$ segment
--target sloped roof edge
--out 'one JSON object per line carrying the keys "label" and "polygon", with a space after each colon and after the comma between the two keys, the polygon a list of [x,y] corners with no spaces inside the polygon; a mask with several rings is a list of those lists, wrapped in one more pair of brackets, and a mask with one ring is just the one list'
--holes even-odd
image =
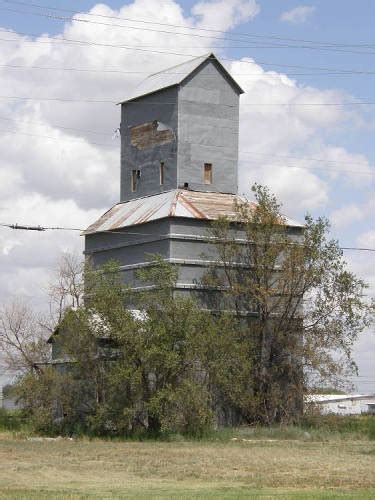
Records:
{"label": "sloped roof edge", "polygon": [[[243,94],[244,91],[216,56],[213,52],[200,56],[194,57],[194,58],[179,64],[165,69],[161,71],[150,75],[144,80],[134,89],[134,93],[127,99],[118,103],[119,104],[124,104],[135,100],[139,98],[147,96],[168,88],[183,84],[186,79],[193,73],[198,70],[208,59],[212,60],[216,63],[226,79],[235,87],[239,94]],[[186,67],[186,72],[176,73],[172,73],[169,71],[183,67]],[[156,80],[159,79],[159,82],[157,81],[153,84],[152,80]],[[163,77],[165,78],[163,83]]]}
{"label": "sloped roof edge", "polygon": [[[180,189],[176,189],[119,203],[114,206],[84,231],[83,236],[100,232],[112,231],[170,217],[185,218],[203,220],[214,220],[222,216],[227,216],[235,221],[236,217],[234,206],[236,200],[244,200],[239,195],[214,192],[204,192]],[[286,225],[290,227],[303,227],[303,225],[285,216]],[[250,201],[249,204],[255,205]]]}

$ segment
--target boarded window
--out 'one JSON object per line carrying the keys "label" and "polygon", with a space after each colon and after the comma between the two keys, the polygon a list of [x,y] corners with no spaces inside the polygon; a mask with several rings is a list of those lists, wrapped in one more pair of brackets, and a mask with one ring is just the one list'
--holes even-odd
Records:
{"label": "boarded window", "polygon": [[160,178],[160,185],[164,185],[164,162],[160,162],[159,170]]}
{"label": "boarded window", "polygon": [[212,164],[210,163],[205,163],[204,166],[204,184],[211,184],[212,182]]}
{"label": "boarded window", "polygon": [[137,170],[132,170],[131,175],[131,191],[134,192],[136,191],[137,185]]}
{"label": "boarded window", "polygon": [[131,127],[130,128],[130,135],[131,145],[140,150],[142,150],[169,143],[175,140],[175,136],[173,130],[167,126],[156,120],[152,122],[147,122],[143,124]]}

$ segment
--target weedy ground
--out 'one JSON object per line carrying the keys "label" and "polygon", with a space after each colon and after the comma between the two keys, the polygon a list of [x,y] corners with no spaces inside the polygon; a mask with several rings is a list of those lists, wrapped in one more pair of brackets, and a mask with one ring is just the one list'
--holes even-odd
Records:
{"label": "weedy ground", "polygon": [[227,499],[248,498],[375,498],[375,441],[350,434],[344,435],[289,428],[265,430],[242,429],[218,433],[204,440],[186,440],[176,435],[171,441],[90,440],[84,438],[71,440],[64,438],[54,440],[37,437],[28,437],[24,432],[8,431],[0,432],[0,498],[11,499],[160,498],[223,498]]}

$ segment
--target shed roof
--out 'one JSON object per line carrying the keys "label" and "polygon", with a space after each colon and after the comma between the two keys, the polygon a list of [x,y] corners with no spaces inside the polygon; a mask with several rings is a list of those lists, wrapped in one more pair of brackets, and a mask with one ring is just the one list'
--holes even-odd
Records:
{"label": "shed roof", "polygon": [[343,395],[337,394],[311,394],[306,397],[306,401],[310,402],[323,404],[327,403],[344,401],[370,399],[375,399],[375,394],[341,394]]}
{"label": "shed roof", "polygon": [[[246,201],[238,195],[213,192],[201,192],[181,189],[177,189],[116,204],[96,221],[85,230],[83,234],[87,235],[92,233],[109,231],[140,224],[168,217],[181,217],[194,219],[213,220],[217,219],[221,216],[225,216],[236,220],[236,213],[234,207],[235,201]],[[286,223],[292,227],[303,227],[299,223],[286,217]],[[255,207],[255,203],[249,202],[249,207]]]}
{"label": "shed roof", "polygon": [[166,69],[160,72],[151,75],[144,80],[135,88],[130,97],[121,103],[125,103],[133,100],[156,92],[160,90],[175,86],[183,83],[186,78],[187,78],[205,62],[209,59],[215,62],[224,75],[237,90],[239,94],[245,93],[242,89],[226,69],[220,62],[212,52],[189,60],[183,63]]}

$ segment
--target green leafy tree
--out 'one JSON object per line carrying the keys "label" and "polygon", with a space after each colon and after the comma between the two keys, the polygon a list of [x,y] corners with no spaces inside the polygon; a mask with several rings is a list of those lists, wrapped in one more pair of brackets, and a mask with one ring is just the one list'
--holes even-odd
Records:
{"label": "green leafy tree", "polygon": [[303,397],[314,385],[331,384],[337,386],[344,381],[347,374],[355,372],[356,368],[351,352],[353,343],[371,320],[374,306],[363,297],[367,285],[348,270],[338,243],[328,238],[329,224],[325,218],[314,219],[310,216],[306,216],[304,228],[290,227],[282,214],[277,199],[264,187],[255,184],[253,188],[256,204],[245,201],[236,204],[234,218],[221,218],[212,224],[209,236],[215,247],[217,258],[215,263],[203,279],[205,285],[221,292],[215,294],[217,310],[231,310],[240,327],[247,334],[251,347],[250,364],[252,368],[250,383],[251,403],[244,415],[246,419],[269,424],[278,421],[289,421],[297,419],[302,410]]}
{"label": "green leafy tree", "polygon": [[86,432],[98,435],[121,435],[135,433],[154,434],[175,432],[199,435],[212,427],[216,420],[227,422],[229,417],[234,421],[243,408],[248,405],[249,353],[249,342],[234,325],[230,316],[215,316],[201,309],[193,299],[180,296],[174,291],[179,270],[156,255],[150,257],[150,265],[138,273],[138,278],[145,286],[143,291],[133,292],[123,284],[118,264],[111,262],[99,269],[86,268],[85,283],[86,298],[85,305],[66,311],[53,338],[56,363],[39,373],[29,373],[19,382],[19,393],[35,425],[39,430],[59,432]]}

